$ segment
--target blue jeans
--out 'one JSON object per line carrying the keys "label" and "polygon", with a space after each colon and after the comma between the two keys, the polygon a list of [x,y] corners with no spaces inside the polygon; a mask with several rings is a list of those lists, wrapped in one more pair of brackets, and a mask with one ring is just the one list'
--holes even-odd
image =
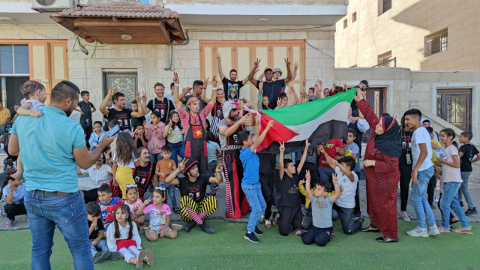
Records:
{"label": "blue jeans", "polygon": [[336,172],[330,167],[318,167],[318,170],[320,179],[326,182],[330,183],[331,187],[333,187],[332,174]]}
{"label": "blue jeans", "polygon": [[[216,177],[216,173],[217,161],[215,160],[208,163],[208,175],[211,177]],[[216,194],[215,188],[216,184],[217,183],[211,183],[209,184],[210,188],[210,192],[214,194]]]}
{"label": "blue jeans", "polygon": [[183,142],[173,143],[169,143],[168,141],[167,145],[171,147],[171,160],[172,158],[175,162],[177,167],[178,165],[178,156],[182,157],[181,158],[181,159],[185,158],[185,148]]}
{"label": "blue jeans", "polygon": [[469,209],[470,209],[474,208],[474,204],[468,189],[468,180],[472,172],[472,171],[468,172],[461,172],[461,177],[463,181],[458,192],[458,200],[461,201],[462,199],[462,194],[464,195]]}
{"label": "blue jeans", "polygon": [[470,226],[466,218],[466,216],[462,208],[458,199],[458,191],[462,183],[454,182],[444,182],[443,192],[442,196],[440,200],[440,207],[442,211],[442,227],[446,229],[450,229],[450,209],[452,208],[455,213],[459,219],[463,228],[469,228]]}
{"label": "blue jeans", "polygon": [[434,171],[433,166],[423,171],[418,171],[417,178],[419,182],[418,185],[412,182],[412,186],[411,199],[417,218],[417,226],[420,228],[426,228],[426,218],[430,226],[435,225],[435,220],[433,212],[427,200],[426,193],[430,178],[433,176]]}
{"label": "blue jeans", "polygon": [[[90,245],[91,253],[93,257],[98,251],[98,250],[103,251],[109,251],[106,241],[102,239],[103,240],[100,240],[96,246]],[[90,243],[91,243],[96,239],[90,239]]]}
{"label": "blue jeans", "polygon": [[[159,186],[165,188],[167,193],[167,197],[171,202],[172,208],[177,208],[177,204],[175,194],[175,186],[173,185],[171,185],[163,181],[159,181]],[[172,210],[173,212],[173,209]]]}
{"label": "blue jeans", "polygon": [[265,211],[266,207],[266,203],[262,193],[261,187],[260,183],[256,183],[258,184],[250,185],[242,184],[241,186],[243,191],[246,196],[248,202],[251,207],[252,211],[251,211],[247,225],[247,232],[254,232],[256,227],[259,222],[259,220]]}
{"label": "blue jeans", "polygon": [[153,162],[154,162],[154,164],[161,160],[162,160],[162,156],[161,153],[156,154],[152,154],[154,153],[149,152],[150,157],[150,161]]}
{"label": "blue jeans", "polygon": [[80,192],[71,193],[64,196],[54,196],[34,195],[34,193],[27,191],[24,198],[24,202],[29,220],[32,237],[32,246],[31,269],[51,269],[49,260],[52,253],[53,237],[56,226],[64,236],[64,238],[68,245],[73,258],[75,269],[94,269],[93,258],[90,251],[89,230],[87,219],[87,213],[84,201]]}

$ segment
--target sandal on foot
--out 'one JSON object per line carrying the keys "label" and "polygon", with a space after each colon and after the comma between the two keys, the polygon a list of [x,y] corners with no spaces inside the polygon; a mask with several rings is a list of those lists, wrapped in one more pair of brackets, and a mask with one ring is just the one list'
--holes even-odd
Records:
{"label": "sandal on foot", "polygon": [[180,209],[177,207],[176,207],[172,210],[175,212],[173,213],[180,214]]}
{"label": "sandal on foot", "polygon": [[458,233],[470,233],[471,231],[471,227],[467,227],[469,228],[458,228],[453,230],[453,232]]}
{"label": "sandal on foot", "polygon": [[459,221],[459,219],[457,218],[452,218],[454,219],[450,219],[450,225],[455,224],[453,223],[458,223]]}
{"label": "sandal on foot", "polygon": [[144,250],[140,250],[140,251],[136,259],[136,267],[137,269],[141,269],[143,268],[143,264],[145,256],[145,252]]}
{"label": "sandal on foot", "polygon": [[439,226],[438,229],[439,232],[442,233],[450,233],[450,230],[447,229],[441,226]]}
{"label": "sandal on foot", "polygon": [[376,241],[383,243],[393,243],[398,242],[398,238],[396,239],[394,239],[388,240],[388,238],[384,236],[376,238]]}
{"label": "sandal on foot", "polygon": [[149,266],[154,266],[155,262],[154,260],[153,253],[150,249],[146,249],[145,251],[145,255],[144,260]]}
{"label": "sandal on foot", "polygon": [[15,222],[15,220],[10,220],[6,223],[6,227],[9,228],[14,226]]}
{"label": "sandal on foot", "polygon": [[380,231],[379,229],[375,229],[369,226],[370,227],[362,228],[361,231],[364,232],[380,232]]}
{"label": "sandal on foot", "polygon": [[300,236],[307,231],[300,229],[296,229],[293,233],[293,235],[298,236]]}

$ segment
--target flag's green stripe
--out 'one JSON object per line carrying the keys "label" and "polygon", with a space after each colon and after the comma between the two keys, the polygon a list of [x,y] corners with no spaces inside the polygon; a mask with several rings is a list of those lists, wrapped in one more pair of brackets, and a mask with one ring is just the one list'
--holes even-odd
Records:
{"label": "flag's green stripe", "polygon": [[356,88],[318,100],[308,102],[275,110],[263,110],[262,112],[267,115],[271,116],[272,118],[285,125],[297,125],[305,123],[317,118],[340,102],[346,102],[351,103],[353,99],[356,94]]}

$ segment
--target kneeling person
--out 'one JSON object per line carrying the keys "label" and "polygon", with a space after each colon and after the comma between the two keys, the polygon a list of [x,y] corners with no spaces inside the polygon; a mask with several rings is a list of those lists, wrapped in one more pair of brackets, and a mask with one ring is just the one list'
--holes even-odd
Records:
{"label": "kneeling person", "polygon": [[296,230],[294,234],[302,237],[303,244],[309,245],[314,242],[319,246],[325,246],[330,241],[332,233],[332,205],[339,197],[341,192],[335,174],[332,174],[332,180],[335,188],[335,192],[332,196],[328,196],[329,184],[321,180],[316,183],[314,190],[314,195],[311,191],[310,183],[311,179],[309,171],[306,171],[306,191],[311,201],[310,207],[312,207],[313,225],[308,231],[300,230]]}
{"label": "kneeling person", "polygon": [[[205,197],[206,189],[210,183],[223,183],[223,178],[221,173],[223,168],[222,165],[218,165],[216,169],[216,177],[210,177],[206,174],[199,175],[198,161],[189,161],[187,167],[186,165],[188,160],[184,159],[178,166],[178,168],[167,177],[166,182],[172,185],[178,185],[180,190],[181,199],[180,210],[181,219],[187,222],[185,229],[188,233],[197,223],[206,233],[214,233],[215,229],[205,223],[204,219],[216,211],[218,201],[215,196]],[[176,179],[177,175],[183,170],[184,177]]]}

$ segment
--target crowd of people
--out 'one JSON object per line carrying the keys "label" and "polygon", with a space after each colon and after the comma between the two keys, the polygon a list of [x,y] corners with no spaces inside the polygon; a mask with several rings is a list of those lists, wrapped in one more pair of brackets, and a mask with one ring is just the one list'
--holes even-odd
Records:
{"label": "crowd of people", "polygon": [[[179,89],[180,82],[176,72],[170,85],[171,98],[165,97],[165,86],[161,83],[154,84],[155,98],[147,102],[146,94],[138,95],[128,109],[124,94],[114,89],[109,91],[99,106],[104,121],[93,121],[92,114],[97,108],[89,101],[90,95],[69,81],[61,81],[51,91],[49,105],[45,105],[46,89],[39,82],[27,81],[20,90],[25,97],[18,109],[6,145],[8,157],[2,190],[6,202],[7,228],[15,225],[15,216],[28,214],[32,236],[32,269],[48,269],[55,226],[63,233],[73,256],[75,269],[93,269],[93,264],[121,258],[139,268],[145,263],[154,266],[153,251],[141,247],[141,233],[150,242],[166,237],[173,240],[183,228],[187,233],[197,225],[208,234],[215,233],[215,228],[207,224],[206,219],[217,210],[218,202],[216,194],[220,184],[225,181],[225,218],[239,219],[250,212],[244,238],[253,243],[259,243],[260,222],[267,230],[276,225],[280,234],[286,236],[291,233],[302,238],[303,243],[324,246],[334,238],[333,220],[339,219],[344,234],[352,235],[359,231],[382,233],[376,240],[383,243],[398,242],[398,215],[405,220],[411,220],[406,211],[410,183],[412,187],[410,198],[416,214],[417,227],[405,233],[413,237],[426,237],[450,231],[453,223],[462,222],[453,232],[470,233],[471,228],[465,216],[478,213],[468,191],[468,179],[472,171],[472,164],[480,159],[479,151],[470,143],[472,132],[463,132],[460,137],[461,148],[457,148],[454,131],[446,128],[437,134],[418,109],[407,110],[400,121],[387,114],[377,116],[366,101],[363,93],[368,87],[368,81],[364,80],[354,87],[357,91],[345,122],[349,129],[343,138],[326,138],[323,143],[312,145],[306,139],[304,149],[297,153],[285,153],[285,143],[280,141],[279,154],[256,152],[274,123],[261,127],[257,111],[272,110],[325,98],[348,90],[347,85],[324,88],[320,80],[307,90],[304,81],[298,96],[292,85],[298,66],[291,72],[291,62],[286,58],[287,76],[281,80],[282,70],[266,68],[260,78],[254,78],[260,62],[256,60],[248,77],[239,82],[236,70],[230,70],[228,79],[222,71],[221,58],[217,56],[221,88],[214,75],[211,98],[206,97],[207,81],[196,80],[191,88]],[[371,221],[367,227],[360,211],[359,181],[363,134],[369,129],[373,131],[366,145],[363,162],[366,179],[368,215]],[[258,105],[251,111],[252,104],[239,96],[241,89],[248,81],[258,88]],[[442,224],[437,227],[433,214],[437,179],[440,179],[439,207],[442,213]],[[178,215],[187,225],[172,224],[171,214]],[[400,183],[401,212],[397,215],[397,190]],[[76,110],[80,115],[79,124],[68,118]],[[463,194],[469,207],[465,213],[460,202]],[[295,98],[289,101],[288,91]]]}

